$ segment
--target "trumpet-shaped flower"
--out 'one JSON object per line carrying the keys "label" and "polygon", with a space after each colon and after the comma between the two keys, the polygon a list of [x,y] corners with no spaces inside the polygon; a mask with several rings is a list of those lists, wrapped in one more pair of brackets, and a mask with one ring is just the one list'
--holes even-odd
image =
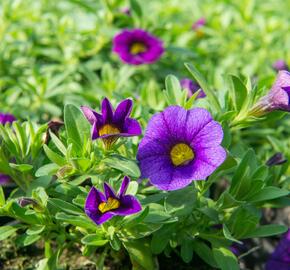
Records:
{"label": "trumpet-shaped flower", "polygon": [[139,136],[142,132],[140,125],[136,119],[129,118],[132,108],[132,101],[129,99],[124,100],[117,106],[116,110],[114,110],[109,100],[106,97],[102,102],[101,110],[102,114],[100,114],[88,107],[82,106],[81,108],[85,116],[92,126],[91,133],[92,140],[98,139],[102,139],[106,148],[110,148],[111,145],[120,137]]}
{"label": "trumpet-shaped flower", "polygon": [[130,30],[124,30],[120,33],[115,36],[113,42],[113,52],[117,53],[123,62],[134,65],[146,64],[150,64],[156,62],[160,58],[164,51],[163,43],[158,38],[147,32],[141,29],[134,29]]}
{"label": "trumpet-shaped flower", "polygon": [[226,157],[226,152],[220,145],[223,138],[223,131],[221,125],[213,120],[209,112],[205,109],[199,108],[188,110],[178,106],[170,106],[160,113],[155,114],[149,122],[144,137],[139,145],[137,157],[143,178],[149,178],[152,184],[163,190],[174,190],[183,188],[195,180],[203,180],[215,171],[216,168],[222,164]]}
{"label": "trumpet-shaped flower", "polygon": [[116,195],[115,191],[106,183],[104,183],[104,193],[103,193],[94,187],[92,187],[87,197],[85,204],[85,212],[89,218],[90,218],[98,225],[102,224],[110,219],[114,216],[125,216],[137,213],[137,212],[141,211],[142,208],[139,202],[134,196],[130,195],[125,195],[127,189],[130,181],[129,177],[124,177],[120,189],[119,193]]}

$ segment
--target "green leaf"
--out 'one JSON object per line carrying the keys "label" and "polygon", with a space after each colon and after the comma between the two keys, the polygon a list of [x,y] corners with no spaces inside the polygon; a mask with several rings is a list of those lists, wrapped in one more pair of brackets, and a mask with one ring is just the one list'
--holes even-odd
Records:
{"label": "green leaf", "polygon": [[31,226],[28,230],[27,228],[26,234],[28,235],[32,235],[39,234],[45,229],[45,225],[35,225]]}
{"label": "green leaf", "polygon": [[186,63],[185,62],[185,66],[194,78],[198,83],[203,91],[204,91],[210,103],[215,109],[217,112],[221,111],[221,107],[217,98],[215,94],[209,87],[204,78],[201,74],[192,64]]}
{"label": "green leaf", "polygon": [[64,157],[61,156],[54,151],[50,149],[47,145],[44,144],[43,147],[45,153],[50,160],[56,164],[60,166],[64,166],[67,163]]}
{"label": "green leaf", "polygon": [[67,151],[65,146],[61,141],[54,133],[49,130],[49,133],[52,141],[61,153],[65,156]]}
{"label": "green leaf", "polygon": [[168,75],[165,80],[165,83],[166,89],[164,92],[165,97],[167,101],[168,105],[178,105],[182,106],[183,104],[183,95],[179,80],[174,76],[172,75]]}
{"label": "green leaf", "polygon": [[5,203],[6,199],[5,201],[5,195],[2,187],[0,184],[0,207],[2,207]]}
{"label": "green leaf", "polygon": [[144,239],[140,239],[142,240],[138,240],[127,242],[123,242],[124,247],[125,247],[128,252],[133,266],[133,270],[154,270],[158,269],[155,261],[152,255],[150,248],[149,242]]}
{"label": "green leaf", "polygon": [[246,87],[240,79],[240,78],[237,77],[233,75],[229,75],[230,84],[230,88],[231,88],[230,92],[234,101],[235,109],[239,112],[242,107],[247,98],[247,89]]}
{"label": "green leaf", "polygon": [[275,199],[281,197],[287,196],[289,193],[289,191],[272,186],[269,186],[264,188],[257,193],[255,193],[253,197],[249,198],[248,200],[252,202],[257,202],[269,200]]}
{"label": "green leaf", "polygon": [[229,250],[223,247],[218,247],[220,248],[213,248],[213,254],[216,261],[219,267],[223,270],[238,270],[240,269],[236,256]]}
{"label": "green leaf", "polygon": [[78,147],[75,149],[81,151],[83,147],[84,146],[86,141],[90,138],[90,125],[86,118],[84,116],[80,109],[75,106],[71,104],[67,104],[64,109],[64,120],[68,138],[72,140],[71,141],[75,142],[74,147]]}
{"label": "green leaf", "polygon": [[17,245],[22,247],[23,246],[27,246],[32,244],[37,241],[41,238],[41,235],[36,235],[38,234],[32,235],[22,234],[24,235],[22,235],[16,239],[16,243]]}
{"label": "green leaf", "polygon": [[271,225],[264,225],[257,228],[253,231],[243,237],[244,238],[248,238],[263,237],[267,237],[284,233],[288,230],[288,227],[283,225],[273,224],[269,224]]}
{"label": "green leaf", "polygon": [[223,224],[223,233],[226,239],[227,239],[234,242],[241,244],[243,244],[242,242],[234,238],[231,234],[229,230],[225,224]]}
{"label": "green leaf", "polygon": [[142,10],[140,5],[138,1],[136,0],[130,0],[130,6],[132,10],[138,17],[142,17]]}
{"label": "green leaf", "polygon": [[94,234],[89,234],[91,235],[86,235],[85,237],[81,239],[81,242],[86,245],[95,246],[101,246],[105,245],[109,241],[108,239],[104,239],[102,235]]}
{"label": "green leaf", "polygon": [[67,215],[67,214],[61,212],[56,214],[55,218],[62,221],[72,225],[81,227],[89,229],[96,230],[96,225],[87,218],[84,216]]}
{"label": "green leaf", "polygon": [[12,209],[13,213],[16,217],[18,219],[26,223],[31,224],[37,224],[41,223],[40,221],[35,213],[27,215],[26,212],[27,209],[21,207],[15,202],[13,202],[12,205]]}
{"label": "green leaf", "polygon": [[60,166],[54,163],[52,163],[44,165],[37,170],[35,174],[36,177],[40,177],[49,175],[53,175],[58,171],[59,167]]}
{"label": "green leaf", "polygon": [[29,164],[19,164],[9,163],[9,166],[14,169],[21,172],[27,172],[33,169],[33,166]]}
{"label": "green leaf", "polygon": [[212,250],[203,242],[196,240],[195,239],[192,245],[193,249],[198,256],[205,262],[211,266],[216,268],[217,266],[217,264],[214,258]]}
{"label": "green leaf", "polygon": [[0,229],[0,241],[1,241],[7,238],[16,232],[18,228],[11,226],[1,226]]}
{"label": "green leaf", "polygon": [[164,206],[167,213],[174,213],[179,216],[186,215],[192,212],[193,209],[195,205],[196,197],[196,191],[192,188],[194,187],[187,187],[187,188],[180,190],[170,192],[168,196],[165,200]]}
{"label": "green leaf", "polygon": [[192,259],[193,255],[193,250],[192,239],[187,238],[183,240],[181,244],[181,257],[185,263],[189,263]]}
{"label": "green leaf", "polygon": [[64,201],[60,199],[54,198],[49,198],[48,201],[48,203],[52,204],[55,207],[61,210],[70,214],[77,215],[84,215],[83,209],[81,209],[74,205],[68,202]]}
{"label": "green leaf", "polygon": [[166,213],[163,206],[158,204],[153,203],[149,205],[149,212],[144,221],[147,223],[160,223],[171,218],[171,214]]}
{"label": "green leaf", "polygon": [[151,241],[151,249],[153,254],[160,254],[166,247],[166,246],[170,239],[172,234],[173,234],[176,229],[176,225],[175,223],[173,224],[167,224],[163,225],[161,229],[160,229],[154,233]]}
{"label": "green leaf", "polygon": [[109,166],[116,169],[121,171],[126,175],[131,176],[136,178],[140,177],[141,174],[139,168],[135,162],[131,160],[126,159],[122,157],[111,157],[104,160],[104,162]]}

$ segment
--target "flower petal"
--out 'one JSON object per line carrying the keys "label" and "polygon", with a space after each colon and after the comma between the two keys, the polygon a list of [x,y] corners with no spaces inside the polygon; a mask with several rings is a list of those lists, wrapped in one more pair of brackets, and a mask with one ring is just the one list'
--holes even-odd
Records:
{"label": "flower petal", "polygon": [[126,195],[120,198],[120,206],[119,208],[112,211],[114,214],[124,216],[136,213],[142,210],[142,207],[140,203],[134,196],[130,195]]}
{"label": "flower petal", "polygon": [[119,193],[119,197],[124,196],[127,190],[128,186],[130,182],[130,178],[127,176],[125,176],[122,182]]}
{"label": "flower petal", "polygon": [[104,185],[104,190],[107,201],[108,199],[109,198],[117,198],[117,197],[114,190],[113,189],[110,185],[105,182]]}
{"label": "flower petal", "polygon": [[[84,115],[90,123],[91,124],[93,125],[94,122],[97,121],[96,115],[95,115],[93,110],[90,108],[86,106],[81,106],[81,109]],[[97,114],[96,111],[95,113]],[[99,116],[101,117],[100,114]]]}
{"label": "flower petal", "polygon": [[128,137],[131,136],[138,136],[142,134],[142,130],[140,125],[138,121],[134,119],[130,118],[127,118],[124,123],[122,133],[121,131],[120,136]]}
{"label": "flower petal", "polygon": [[110,102],[107,98],[104,98],[102,102],[101,111],[102,111],[103,123],[111,123],[113,119],[113,108]]}
{"label": "flower petal", "polygon": [[94,187],[92,187],[88,194],[87,198],[86,199],[85,205],[84,209],[92,212],[98,210],[98,205],[102,202],[106,201],[106,199],[103,193]]}
{"label": "flower petal", "polygon": [[115,215],[111,212],[109,212],[103,213],[103,214],[99,212],[86,210],[86,215],[98,225],[100,225],[105,222],[112,218]]}
{"label": "flower petal", "polygon": [[132,110],[132,106],[133,104],[132,100],[128,99],[126,99],[122,101],[117,107],[114,114],[114,122],[117,123],[123,123],[127,117],[129,117],[130,114]]}

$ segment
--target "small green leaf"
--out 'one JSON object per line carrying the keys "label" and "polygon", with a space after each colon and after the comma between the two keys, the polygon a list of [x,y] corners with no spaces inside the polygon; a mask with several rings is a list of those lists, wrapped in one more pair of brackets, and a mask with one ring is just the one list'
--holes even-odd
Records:
{"label": "small green leaf", "polygon": [[135,162],[131,160],[126,159],[122,157],[112,157],[104,160],[105,163],[109,166],[116,169],[121,171],[126,175],[131,176],[136,178],[140,177],[141,174],[139,168]]}
{"label": "small green leaf", "polygon": [[40,177],[49,175],[53,175],[58,171],[59,167],[60,166],[54,163],[52,163],[44,165],[37,170],[35,174],[36,177]]}
{"label": "small green leaf", "polygon": [[44,148],[45,153],[50,160],[56,164],[60,166],[64,166],[67,163],[64,157],[61,156],[54,151],[50,149],[47,145],[43,145],[43,150]]}
{"label": "small green leaf", "polygon": [[33,166],[29,164],[19,164],[9,163],[9,166],[14,169],[21,172],[27,172],[33,169]]}
{"label": "small green leaf", "polygon": [[64,201],[60,199],[54,198],[49,198],[48,201],[48,203],[52,204],[55,207],[61,210],[70,214],[77,215],[84,215],[83,209],[81,209],[74,205],[68,202]]}
{"label": "small green leaf", "polygon": [[214,258],[212,250],[204,243],[200,241],[196,240],[194,240],[193,245],[193,249],[198,256],[205,262],[211,266],[216,268],[217,266],[217,264]]}
{"label": "small green leaf", "polygon": [[95,246],[102,246],[109,242],[109,240],[108,239],[104,239],[102,235],[94,234],[89,234],[91,235],[86,235],[85,237],[81,239],[81,242],[86,245]]}
{"label": "small green leaf", "polygon": [[253,231],[243,237],[244,238],[248,238],[263,237],[267,237],[284,233],[288,230],[288,227],[283,225],[273,224],[269,224],[271,225],[264,225],[257,228]]}
{"label": "small green leaf", "polygon": [[0,241],[1,241],[7,238],[16,232],[18,228],[11,226],[1,226],[0,229]]}
{"label": "small green leaf", "polygon": [[289,193],[289,191],[272,186],[269,186],[264,188],[257,193],[254,194],[253,197],[249,198],[248,200],[252,202],[257,202],[269,200],[275,199],[281,197],[287,196]]}
{"label": "small green leaf", "polygon": [[185,263],[189,263],[192,259],[193,255],[193,249],[192,240],[188,238],[187,238],[183,240],[181,244],[181,256],[183,260]]}
{"label": "small green leaf", "polygon": [[238,270],[240,269],[236,256],[229,250],[223,247],[218,247],[220,248],[213,248],[213,254],[216,261],[219,267],[223,270]]}
{"label": "small green leaf", "polygon": [[28,235],[32,235],[39,234],[45,229],[45,225],[35,225],[31,226],[28,230],[27,228],[26,234]]}
{"label": "small green leaf", "polygon": [[138,1],[136,0],[130,0],[130,6],[134,14],[135,13],[138,17],[142,17],[142,10],[140,5]]}

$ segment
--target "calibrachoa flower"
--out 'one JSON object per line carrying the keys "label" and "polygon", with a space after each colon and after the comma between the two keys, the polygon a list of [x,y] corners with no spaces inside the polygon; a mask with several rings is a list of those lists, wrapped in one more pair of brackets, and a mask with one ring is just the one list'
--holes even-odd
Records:
{"label": "calibrachoa flower", "polygon": [[226,157],[226,152],[220,145],[223,138],[223,131],[221,125],[213,120],[211,115],[206,109],[198,108],[187,110],[178,106],[170,106],[160,113],[155,114],[150,120],[144,137],[139,145],[137,156],[142,174],[142,178],[149,178],[152,184],[162,190],[174,190],[183,188],[195,180],[205,180],[216,168],[222,164]]}
{"label": "calibrachoa flower", "polygon": [[285,234],[272,254],[266,264],[265,270],[289,270],[290,262],[290,228],[286,234]]}
{"label": "calibrachoa flower", "polygon": [[266,96],[262,97],[252,109],[250,113],[251,114],[255,116],[259,116],[271,111],[278,110],[286,111],[290,111],[290,72],[283,70],[284,71],[279,71],[275,82],[270,91]]}
{"label": "calibrachoa flower", "polygon": [[8,184],[12,181],[11,180],[10,176],[3,174],[0,173],[0,186],[4,185],[3,186]]}
{"label": "calibrachoa flower", "polygon": [[104,193],[103,193],[94,187],[92,187],[87,197],[85,204],[85,212],[95,223],[99,225],[109,220],[114,216],[125,216],[137,213],[137,212],[141,211],[142,208],[139,202],[134,196],[130,195],[125,195],[127,189],[129,184],[130,180],[126,175],[122,182],[118,195],[116,195],[114,190],[106,183],[104,183]]}
{"label": "calibrachoa flower", "polygon": [[286,70],[288,70],[288,67],[285,61],[281,59],[277,60],[277,61],[273,63],[272,67],[277,71]]}
{"label": "calibrachoa flower", "polygon": [[0,124],[5,125],[7,123],[11,123],[17,119],[11,114],[7,113],[0,113]]}
{"label": "calibrachoa flower", "polygon": [[164,51],[163,42],[156,37],[145,31],[141,29],[134,29],[130,30],[124,30],[120,33],[115,36],[113,42],[113,52],[117,53],[123,62],[134,65],[146,64],[150,64],[156,62],[160,58]]}
{"label": "calibrachoa flower", "polygon": [[115,112],[109,100],[106,97],[102,102],[101,110],[102,114],[100,114],[88,107],[82,106],[81,108],[85,116],[92,126],[91,134],[92,140],[98,139],[102,139],[106,148],[110,148],[111,145],[120,137],[139,136],[142,132],[140,125],[136,119],[129,118],[132,108],[133,102],[129,99],[123,100],[117,107]]}
{"label": "calibrachoa flower", "polygon": [[197,30],[204,26],[206,23],[206,19],[203,17],[202,17],[196,21],[192,26],[193,31],[194,30]]}
{"label": "calibrachoa flower", "polygon": [[[180,80],[180,84],[182,88],[187,90],[188,92],[188,97],[190,97],[200,89],[200,86],[198,84],[191,80],[187,78],[184,78]],[[197,96],[197,98],[202,98],[206,97],[206,95],[202,89],[201,90]]]}

